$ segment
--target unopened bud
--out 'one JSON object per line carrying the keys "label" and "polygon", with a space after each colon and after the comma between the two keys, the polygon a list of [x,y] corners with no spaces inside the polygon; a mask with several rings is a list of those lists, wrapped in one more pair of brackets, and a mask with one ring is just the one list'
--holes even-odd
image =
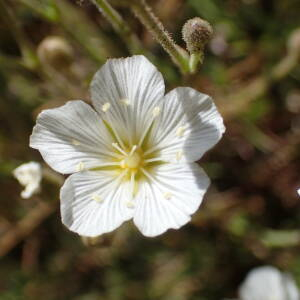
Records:
{"label": "unopened bud", "polygon": [[37,51],[38,56],[42,64],[53,67],[58,70],[65,68],[70,66],[73,60],[74,53],[72,48],[66,40],[61,37],[57,36],[49,36],[43,40],[39,45]]}
{"label": "unopened bud", "polygon": [[206,21],[198,17],[188,20],[184,25],[182,31],[183,38],[186,43],[188,49],[190,53],[195,53],[202,52],[206,43],[211,39],[213,33],[213,29],[211,25]]}

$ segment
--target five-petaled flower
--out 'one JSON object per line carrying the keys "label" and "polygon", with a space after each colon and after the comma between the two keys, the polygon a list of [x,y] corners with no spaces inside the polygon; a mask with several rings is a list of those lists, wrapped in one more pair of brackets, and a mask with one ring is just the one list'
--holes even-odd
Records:
{"label": "five-petaled flower", "polygon": [[84,236],[95,236],[114,230],[125,221],[133,218],[134,223],[145,236],[155,236],[161,234],[170,228],[179,228],[188,222],[191,216],[198,208],[209,185],[209,179],[201,168],[195,163],[206,151],[217,143],[224,131],[223,120],[210,97],[190,88],[176,88],[164,96],[165,87],[161,73],[143,56],[134,56],[126,59],[110,59],[96,74],[91,84],[91,98],[95,110],[83,101],[71,101],[61,107],[42,111],[39,116],[30,140],[30,146],[39,150],[44,159],[54,170],[66,174],[75,173],[67,178],[60,192],[62,222],[72,231]]}

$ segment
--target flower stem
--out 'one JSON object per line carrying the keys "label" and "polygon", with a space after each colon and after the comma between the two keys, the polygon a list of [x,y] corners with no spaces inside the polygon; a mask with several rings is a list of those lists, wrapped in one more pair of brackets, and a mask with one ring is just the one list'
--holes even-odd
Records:
{"label": "flower stem", "polygon": [[143,47],[142,46],[136,35],[131,31],[131,29],[118,12],[105,0],[91,0],[98,9],[112,25],[117,33],[120,35],[124,42],[128,47],[129,51],[133,54],[140,53],[144,53]]}
{"label": "flower stem", "polygon": [[195,74],[198,68],[199,64],[202,64],[204,57],[204,56],[203,52],[199,53],[192,53],[190,56],[189,64],[190,72],[191,74]]}
{"label": "flower stem", "polygon": [[168,32],[165,30],[163,25],[158,19],[153,12],[151,8],[147,5],[145,0],[132,0],[129,5],[130,5],[132,10],[137,17],[141,22],[151,33],[154,37],[162,46],[165,50],[171,57],[174,62],[180,69],[182,73],[189,73],[190,70],[189,65],[189,56],[187,52],[183,49],[177,45],[175,43]]}

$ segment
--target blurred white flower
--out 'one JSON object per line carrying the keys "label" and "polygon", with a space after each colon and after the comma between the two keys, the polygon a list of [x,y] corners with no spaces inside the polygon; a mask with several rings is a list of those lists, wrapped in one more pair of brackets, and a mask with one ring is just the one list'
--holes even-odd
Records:
{"label": "blurred white flower", "polygon": [[62,107],[46,110],[40,113],[30,141],[30,146],[39,150],[45,161],[56,171],[67,174],[74,173],[66,181],[60,192],[62,222],[71,230],[85,236],[93,237],[113,230],[130,218],[145,236],[155,236],[161,234],[170,228],[179,228],[189,221],[191,216],[198,208],[209,185],[209,179],[201,168],[195,163],[206,151],[217,143],[225,130],[222,119],[210,97],[190,88],[176,88],[164,96],[165,88],[161,73],[143,56],[134,56],[126,59],[111,59],[97,72],[91,84],[91,98],[96,111],[87,104],[79,100],[69,102]]}
{"label": "blurred white flower", "polygon": [[293,279],[290,275],[282,273],[277,269],[271,266],[265,266],[261,267],[255,268],[249,272],[245,280],[240,287],[239,292],[239,296],[240,300],[299,300],[300,295],[297,287]]}
{"label": "blurred white flower", "polygon": [[36,162],[28,162],[30,163],[25,163],[16,168],[13,172],[14,177],[18,180],[21,185],[25,187],[25,188],[21,193],[21,197],[25,199],[30,197],[34,194],[38,192],[40,188],[40,184],[42,177],[42,170],[40,164]]}
{"label": "blurred white flower", "polygon": [[300,197],[300,187],[297,191],[297,192]]}

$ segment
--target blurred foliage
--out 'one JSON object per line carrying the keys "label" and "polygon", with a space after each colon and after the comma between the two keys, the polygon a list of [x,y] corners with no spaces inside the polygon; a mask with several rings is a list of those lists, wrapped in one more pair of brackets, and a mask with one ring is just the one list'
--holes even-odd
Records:
{"label": "blurred foliage", "polygon": [[[207,49],[204,64],[196,75],[183,78],[168,56],[127,8],[116,0],[110,1],[140,39],[144,53],[152,53],[150,57],[164,74],[168,90],[179,85],[188,85],[213,96],[225,118],[227,130],[221,142],[200,161],[212,179],[212,185],[201,207],[189,224],[177,231],[172,230],[157,238],[144,238],[129,222],[113,233],[95,240],[83,239],[65,229],[60,220],[58,206],[59,186],[47,177],[43,182],[42,192],[28,200],[22,200],[19,195],[21,188],[10,172],[21,163],[32,160],[42,161],[38,152],[29,148],[28,141],[37,113],[42,109],[58,106],[71,99],[83,99],[89,101],[88,86],[93,73],[109,58],[134,54],[131,46],[114,31],[112,27],[89,1],[45,0],[0,0],[1,15],[0,24],[0,189],[1,193],[0,212],[0,280],[0,300],[38,299],[51,300],[144,300],[214,300],[237,297],[237,289],[248,270],[257,265],[270,264],[292,273],[300,287],[300,205],[296,191],[300,186],[299,150],[300,114],[300,69],[298,64],[281,72],[276,81],[269,80],[275,67],[288,55],[287,42],[292,31],[300,27],[300,2],[296,0],[277,1],[273,0],[154,0],[148,2],[179,44],[184,45],[179,34],[186,19],[199,16],[209,21],[215,29],[215,34]],[[69,65],[62,68],[38,59],[37,50],[43,39],[53,35],[62,37],[74,50]],[[24,220],[30,224],[32,211],[39,215],[39,204],[47,202],[50,208],[29,229],[15,226]],[[4,239],[12,239],[12,247],[3,251]]]}

